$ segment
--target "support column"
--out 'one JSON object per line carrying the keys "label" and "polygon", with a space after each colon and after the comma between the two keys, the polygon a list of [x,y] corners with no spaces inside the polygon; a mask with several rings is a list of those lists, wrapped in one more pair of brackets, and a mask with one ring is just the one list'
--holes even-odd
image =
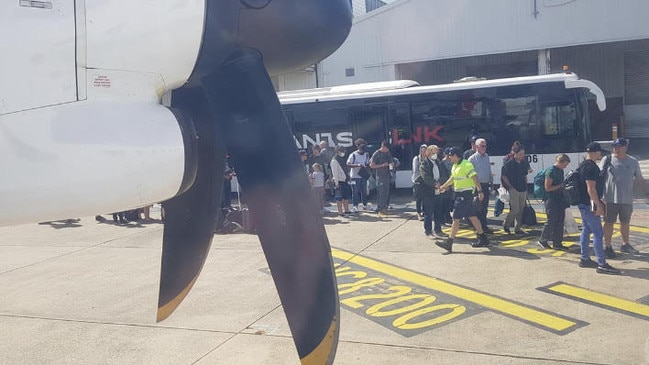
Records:
{"label": "support column", "polygon": [[551,54],[550,49],[540,49],[542,50],[538,50],[538,73],[539,75],[543,75],[551,73]]}

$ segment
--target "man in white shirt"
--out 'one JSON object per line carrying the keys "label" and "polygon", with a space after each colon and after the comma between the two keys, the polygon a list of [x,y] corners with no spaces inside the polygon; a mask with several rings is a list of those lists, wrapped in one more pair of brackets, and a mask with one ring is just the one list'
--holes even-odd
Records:
{"label": "man in white shirt", "polygon": [[[365,210],[369,210],[367,196],[367,180],[369,177],[369,171],[370,157],[367,151],[367,146],[366,141],[362,138],[358,138],[354,142],[358,149],[350,154],[347,160],[347,166],[350,167],[350,182],[352,190],[352,212],[358,212],[358,204],[362,202]],[[365,172],[361,171],[363,168]]]}

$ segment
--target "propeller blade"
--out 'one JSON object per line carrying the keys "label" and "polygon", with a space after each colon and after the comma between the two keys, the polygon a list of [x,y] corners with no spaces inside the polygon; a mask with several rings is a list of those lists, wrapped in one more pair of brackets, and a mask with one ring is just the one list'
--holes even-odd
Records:
{"label": "propeller blade", "polygon": [[[190,89],[184,88],[173,92],[173,107],[190,113],[195,130],[196,141],[190,141],[185,145],[196,145],[195,178],[193,184],[183,193],[163,203],[165,215],[162,255],[161,274],[157,318],[158,323],[168,317],[178,306],[193,286],[202,268],[208,254],[216,225],[216,216],[219,211],[222,197],[223,177],[226,153],[211,110],[200,88]],[[195,165],[188,162],[189,166]]]}
{"label": "propeller blade", "polygon": [[256,50],[243,48],[235,52],[216,73],[206,76],[202,80],[203,88],[224,134],[228,152],[237,169],[237,175],[259,237],[300,357],[302,364],[332,364],[339,336],[339,303],[331,253],[323,222],[303,166],[298,157],[298,152],[271,81],[264,67],[261,55]]}

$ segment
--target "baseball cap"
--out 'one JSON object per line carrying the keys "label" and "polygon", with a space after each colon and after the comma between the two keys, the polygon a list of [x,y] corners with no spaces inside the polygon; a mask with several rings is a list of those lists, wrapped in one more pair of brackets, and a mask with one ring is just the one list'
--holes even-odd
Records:
{"label": "baseball cap", "polygon": [[603,151],[602,147],[601,146],[598,142],[590,142],[586,147],[586,152],[594,152]]}
{"label": "baseball cap", "polygon": [[425,148],[427,148],[427,145],[425,144],[421,144],[420,147],[420,149]]}
{"label": "baseball cap", "polygon": [[629,145],[629,141],[627,139],[623,138],[618,138],[614,140],[612,144],[613,147],[625,147]]}
{"label": "baseball cap", "polygon": [[455,155],[461,157],[462,155],[462,153],[460,149],[456,147],[450,147],[445,150],[445,154],[448,155]]}

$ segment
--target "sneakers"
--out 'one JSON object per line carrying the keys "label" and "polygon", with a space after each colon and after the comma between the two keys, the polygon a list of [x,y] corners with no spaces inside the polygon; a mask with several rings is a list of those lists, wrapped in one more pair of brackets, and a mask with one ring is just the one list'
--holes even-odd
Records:
{"label": "sneakers", "polygon": [[515,234],[524,235],[525,235],[528,233],[523,230],[519,228],[520,229],[516,229],[515,232]]}
{"label": "sneakers", "polygon": [[567,247],[560,243],[556,243],[558,244],[553,244],[553,249],[557,250],[561,250],[566,251],[569,249]]}
{"label": "sneakers", "polygon": [[611,266],[607,263],[600,265],[596,268],[597,273],[608,274],[612,274],[614,275],[621,274],[621,271]]}
{"label": "sneakers", "polygon": [[599,266],[596,262],[589,258],[588,260],[581,259],[579,263],[579,267],[584,268],[598,268]]}
{"label": "sneakers", "polygon": [[352,207],[351,209],[351,213],[358,213],[358,208],[356,207]]}
{"label": "sneakers", "polygon": [[481,233],[483,234],[478,235],[478,241],[471,244],[474,248],[482,247],[486,247],[490,245],[490,243],[485,233]]}
{"label": "sneakers", "polygon": [[624,244],[620,247],[620,251],[625,253],[637,255],[638,254],[640,254],[640,252],[634,248],[629,244]]}
{"label": "sneakers", "polygon": [[548,243],[547,241],[542,240],[538,240],[537,244],[543,249],[551,249],[551,247]]}
{"label": "sneakers", "polygon": [[615,259],[617,256],[613,250],[612,247],[605,247],[605,257],[608,259]]}
{"label": "sneakers", "polygon": [[365,205],[363,205],[363,209],[366,211],[368,211],[372,210],[372,209],[369,203]]}
{"label": "sneakers", "polygon": [[381,217],[386,217],[387,215],[386,211],[384,210],[382,210],[378,212],[378,216]]}
{"label": "sneakers", "polygon": [[431,232],[425,232],[425,236],[428,237],[432,237],[433,235],[433,233]]}
{"label": "sneakers", "polygon": [[511,234],[511,231],[509,227],[503,226],[503,229],[505,233],[510,234]]}
{"label": "sneakers", "polygon": [[447,240],[440,242],[435,242],[435,245],[446,250],[448,253],[452,252],[453,239],[451,238],[447,238]]}
{"label": "sneakers", "polygon": [[419,221],[423,221],[424,219],[424,214],[422,213],[418,213],[418,217]]}

